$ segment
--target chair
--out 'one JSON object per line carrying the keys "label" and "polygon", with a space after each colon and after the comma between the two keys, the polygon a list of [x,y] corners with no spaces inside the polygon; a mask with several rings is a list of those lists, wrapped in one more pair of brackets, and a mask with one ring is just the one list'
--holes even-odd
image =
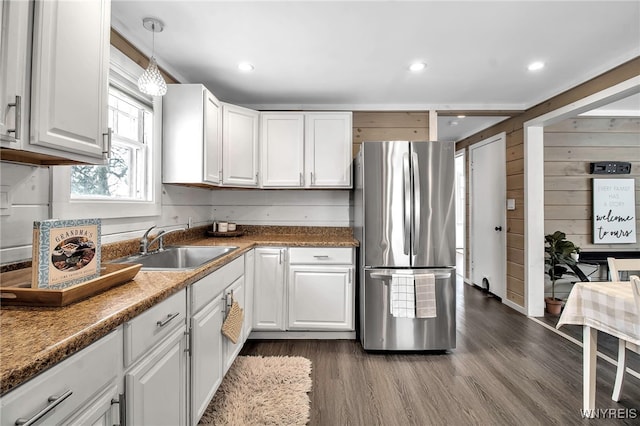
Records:
{"label": "chair", "polygon": [[[618,352],[618,363],[614,387],[612,395],[612,400],[619,401],[624,381],[624,375],[626,368],[626,348],[640,354],[640,347],[629,342],[619,339]],[[607,259],[611,281],[620,281],[620,276],[619,272],[624,271],[640,271],[640,259],[616,259],[609,256]],[[636,276],[631,276],[630,279],[637,309],[640,313],[640,279]]]}

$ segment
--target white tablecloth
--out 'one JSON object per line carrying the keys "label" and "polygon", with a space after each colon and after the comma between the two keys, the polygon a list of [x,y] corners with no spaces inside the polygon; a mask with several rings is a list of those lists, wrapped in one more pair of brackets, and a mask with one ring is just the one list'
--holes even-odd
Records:
{"label": "white tablecloth", "polygon": [[558,328],[564,324],[574,324],[592,327],[640,346],[640,314],[637,312],[630,282],[579,282],[574,285],[568,298],[556,328]]}

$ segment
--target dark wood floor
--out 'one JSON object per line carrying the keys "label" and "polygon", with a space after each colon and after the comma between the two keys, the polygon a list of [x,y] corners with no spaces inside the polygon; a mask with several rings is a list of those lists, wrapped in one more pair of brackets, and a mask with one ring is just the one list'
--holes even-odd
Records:
{"label": "dark wood floor", "polygon": [[[618,352],[618,339],[604,332],[598,332],[598,351],[612,359],[617,360]],[[559,330],[579,341],[582,341],[582,326],[574,325],[563,325]],[[637,372],[640,372],[640,354],[635,353],[627,350],[627,366]],[[559,319],[559,316],[551,315],[545,313],[544,317],[537,317],[535,318],[555,328],[556,325]]]}
{"label": "dark wood floor", "polygon": [[628,375],[622,400],[617,404],[610,399],[615,371],[612,365],[598,360],[596,408],[621,410],[616,413],[635,415],[633,419],[583,420],[580,413],[582,402],[582,352],[580,347],[469,286],[458,283],[457,348],[445,354],[366,353],[356,341],[291,340],[287,341],[248,341],[243,350],[244,354],[305,356],[313,361],[310,425],[563,425],[640,424],[640,380]]}

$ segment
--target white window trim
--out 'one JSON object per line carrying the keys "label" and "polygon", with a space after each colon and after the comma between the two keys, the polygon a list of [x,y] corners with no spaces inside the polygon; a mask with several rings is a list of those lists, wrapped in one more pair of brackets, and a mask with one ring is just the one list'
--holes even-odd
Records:
{"label": "white window trim", "polygon": [[[162,104],[161,99],[149,99],[153,105],[154,120],[153,135],[153,146],[151,150],[151,174],[150,201],[122,200],[92,200],[72,199],[70,195],[70,174],[71,166],[51,166],[52,196],[52,217],[57,218],[97,217],[104,218],[116,218],[154,216],[161,216],[161,172]],[[138,77],[144,70],[124,54],[112,46],[110,55],[110,82],[126,93],[134,91],[138,97],[136,82]]]}

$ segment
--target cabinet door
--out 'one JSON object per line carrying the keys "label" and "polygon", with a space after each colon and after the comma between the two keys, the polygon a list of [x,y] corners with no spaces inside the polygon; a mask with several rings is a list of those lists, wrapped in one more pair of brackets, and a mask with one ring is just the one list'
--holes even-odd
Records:
{"label": "cabinet door", "polygon": [[172,426],[183,425],[187,424],[186,401],[186,361],[185,326],[173,332],[159,347],[148,354],[129,372],[125,376],[126,402],[126,424],[135,425]]}
{"label": "cabinet door", "polygon": [[191,415],[190,423],[195,426],[204,412],[220,384],[223,376],[222,355],[222,342],[223,336],[220,332],[223,320],[223,295],[221,292],[217,297],[192,317],[191,324]]}
{"label": "cabinet door", "polygon": [[107,134],[107,96],[109,65],[110,0],[79,2],[53,1],[35,1],[34,14],[31,103],[31,121],[30,144],[87,156],[100,160],[108,147],[104,146],[103,135]]}
{"label": "cabinet door", "polygon": [[[205,90],[204,101],[204,139],[203,143],[204,155],[204,180],[208,182],[217,184],[221,183],[222,173],[221,167],[222,163],[221,116],[221,110],[219,102],[211,92]],[[177,167],[185,167],[184,163]]]}
{"label": "cabinet door", "polygon": [[253,249],[245,254],[245,270],[244,274],[245,280],[245,308],[244,312],[245,318],[244,323],[245,327],[244,332],[245,341],[252,330],[253,324],[254,294],[255,266],[255,253]]}
{"label": "cabinet door", "polygon": [[256,280],[254,284],[254,297],[253,330],[272,330],[281,331],[285,330],[284,317],[284,270],[285,254],[286,250],[282,248],[257,248],[255,251],[255,272]]}
{"label": "cabinet door", "polygon": [[304,113],[261,113],[261,182],[263,187],[304,187]]}
{"label": "cabinet door", "polygon": [[305,113],[305,137],[306,155],[307,187],[342,187],[347,188],[351,187],[352,141],[352,121],[350,112],[340,113],[319,113]]}
{"label": "cabinet door", "polygon": [[288,330],[353,330],[354,298],[351,267],[313,265],[315,266],[290,266],[289,271],[288,298]]}
{"label": "cabinet door", "polygon": [[[230,286],[225,291],[226,307],[225,312],[225,316],[231,306],[232,294],[234,299],[238,304],[244,310],[246,309],[245,302],[245,295],[244,276],[239,278]],[[224,361],[224,367],[223,371],[226,373],[240,351],[244,342],[244,326],[242,329],[239,339],[235,344],[226,337],[223,336],[223,349],[224,353],[223,357]]]}
{"label": "cabinet door", "polygon": [[30,14],[31,2],[16,0],[3,0],[0,4],[0,143],[5,147],[20,149],[22,140],[28,137],[28,95],[27,87],[28,71],[30,63],[29,54]]}
{"label": "cabinet door", "polygon": [[223,156],[223,184],[233,186],[258,186],[258,134],[259,112],[229,104],[223,104],[223,118],[222,122],[223,132],[222,146]]}
{"label": "cabinet door", "polygon": [[114,384],[110,386],[96,398],[81,409],[70,419],[65,420],[62,424],[69,425],[75,425],[82,426],[86,425],[97,426],[111,426],[121,424],[120,416],[121,410],[120,404],[121,402],[120,397],[121,395],[118,384]]}

